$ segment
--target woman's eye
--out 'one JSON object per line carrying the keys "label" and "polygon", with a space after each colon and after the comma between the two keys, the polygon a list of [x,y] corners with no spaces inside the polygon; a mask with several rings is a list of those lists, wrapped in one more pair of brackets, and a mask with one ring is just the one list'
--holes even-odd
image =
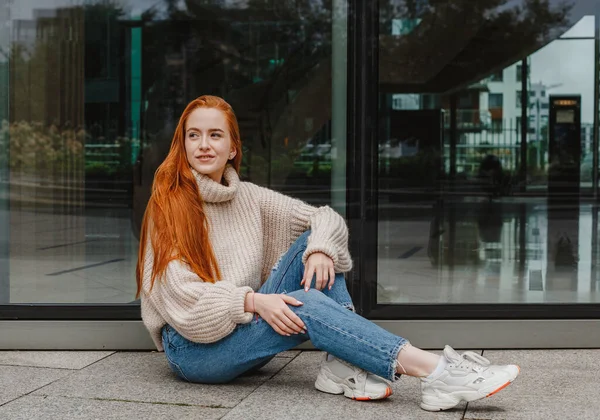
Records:
{"label": "woman's eye", "polygon": [[212,133],[212,137],[214,138],[218,138],[222,136],[221,135],[220,133]]}
{"label": "woman's eye", "polygon": [[197,137],[197,134],[196,133],[193,133],[189,134],[190,139],[191,138],[193,138]]}

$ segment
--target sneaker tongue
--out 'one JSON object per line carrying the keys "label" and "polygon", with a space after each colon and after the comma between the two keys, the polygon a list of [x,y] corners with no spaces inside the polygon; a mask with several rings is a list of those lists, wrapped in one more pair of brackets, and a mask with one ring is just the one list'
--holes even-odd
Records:
{"label": "sneaker tongue", "polygon": [[447,345],[446,345],[444,349],[444,355],[447,360],[454,363],[458,363],[458,362],[462,361],[462,356],[458,353],[451,347]]}

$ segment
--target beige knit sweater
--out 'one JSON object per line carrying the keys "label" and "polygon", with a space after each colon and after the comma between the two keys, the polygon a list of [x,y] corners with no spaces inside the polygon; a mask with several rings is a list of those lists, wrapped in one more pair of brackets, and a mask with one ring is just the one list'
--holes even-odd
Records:
{"label": "beige knit sweater", "polygon": [[332,258],[336,272],[348,272],[353,265],[348,250],[348,232],[344,219],[329,207],[315,208],[303,202],[248,182],[241,182],[235,170],[229,165],[223,174],[227,185],[220,184],[194,171],[202,198],[209,225],[209,236],[223,279],[214,284],[204,282],[181,261],[173,261],[169,263],[162,278],[158,278],[150,292],[153,257],[152,248],[148,242],[144,263],[143,290],[141,301],[142,318],[158,350],[162,352],[161,329],[167,323],[189,340],[202,343],[216,342],[231,333],[237,325],[250,322],[253,314],[244,311],[245,296],[249,292],[258,289],[270,274],[271,268],[301,234],[310,228],[311,232],[303,259],[304,263],[311,253],[322,252]]}

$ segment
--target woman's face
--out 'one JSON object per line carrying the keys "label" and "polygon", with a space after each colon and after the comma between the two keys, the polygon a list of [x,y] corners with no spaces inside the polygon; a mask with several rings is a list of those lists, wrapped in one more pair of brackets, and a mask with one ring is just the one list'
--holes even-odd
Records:
{"label": "woman's face", "polygon": [[221,111],[215,108],[197,108],[190,114],[185,124],[185,145],[187,158],[189,163],[194,169],[200,173],[208,176],[216,182],[221,182],[222,176],[227,162],[235,156],[236,151],[232,143],[225,114]]}

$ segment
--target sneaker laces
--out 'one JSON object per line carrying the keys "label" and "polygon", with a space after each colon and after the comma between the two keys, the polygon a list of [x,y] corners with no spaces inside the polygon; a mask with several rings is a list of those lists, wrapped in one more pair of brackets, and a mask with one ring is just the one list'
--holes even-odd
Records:
{"label": "sneaker laces", "polygon": [[477,372],[481,371],[485,368],[491,365],[490,361],[477,353],[470,351],[462,353],[460,362],[457,364],[455,364],[458,368],[471,369]]}

